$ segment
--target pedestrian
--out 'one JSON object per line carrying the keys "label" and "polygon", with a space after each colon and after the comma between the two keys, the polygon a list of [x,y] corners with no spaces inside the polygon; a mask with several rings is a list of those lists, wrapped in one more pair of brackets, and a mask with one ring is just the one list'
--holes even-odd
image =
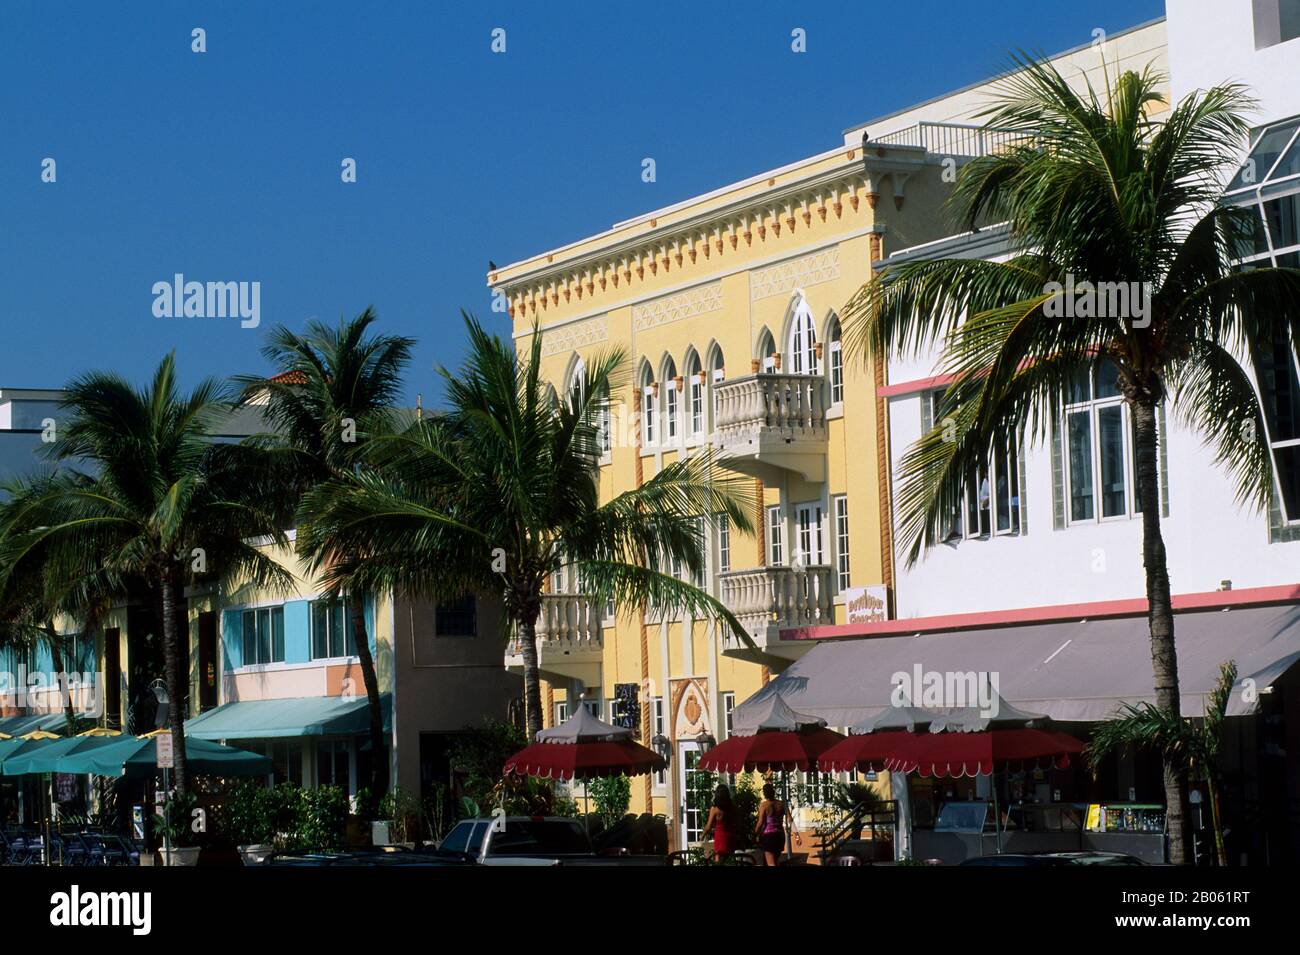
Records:
{"label": "pedestrian", "polygon": [[764,857],[765,865],[776,867],[785,848],[785,828],[788,823],[796,843],[802,846],[802,841],[788,806],[776,798],[774,786],[767,782],[762,789],[763,799],[760,804],[755,829]]}
{"label": "pedestrian", "polygon": [[707,839],[711,833],[713,837],[714,859],[719,860],[726,860],[736,848],[737,839],[736,810],[729,788],[723,783],[716,788],[711,807],[701,836]]}

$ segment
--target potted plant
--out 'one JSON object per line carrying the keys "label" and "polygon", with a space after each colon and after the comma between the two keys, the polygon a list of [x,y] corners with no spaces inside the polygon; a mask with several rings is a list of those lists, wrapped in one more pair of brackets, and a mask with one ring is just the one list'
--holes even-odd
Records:
{"label": "potted plant", "polygon": [[[418,799],[412,794],[398,787],[394,787],[379,801],[379,819],[372,823],[375,845],[395,844],[413,847],[418,839],[420,824],[420,807]],[[379,840],[382,832],[383,842]]]}
{"label": "potted plant", "polygon": [[182,795],[173,793],[163,807],[163,811],[154,816],[154,828],[157,835],[162,841],[159,851],[164,866],[182,866],[191,867],[197,865],[201,848],[195,842],[191,823],[193,811],[197,804],[197,796],[190,791]]}
{"label": "potted plant", "polygon": [[274,849],[273,830],[273,791],[265,785],[251,781],[245,781],[237,784],[228,792],[226,803],[227,824],[230,834],[245,865],[260,865]]}

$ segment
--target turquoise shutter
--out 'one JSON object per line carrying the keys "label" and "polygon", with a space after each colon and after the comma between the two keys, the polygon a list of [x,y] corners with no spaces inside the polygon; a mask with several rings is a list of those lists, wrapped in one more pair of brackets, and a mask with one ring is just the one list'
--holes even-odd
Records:
{"label": "turquoise shutter", "polygon": [[311,660],[311,639],[310,600],[287,602],[284,607],[285,663],[305,663]]}
{"label": "turquoise shutter", "polygon": [[224,661],[226,670],[230,671],[242,666],[242,651],[243,647],[242,632],[242,613],[238,610],[223,611],[221,641]]}

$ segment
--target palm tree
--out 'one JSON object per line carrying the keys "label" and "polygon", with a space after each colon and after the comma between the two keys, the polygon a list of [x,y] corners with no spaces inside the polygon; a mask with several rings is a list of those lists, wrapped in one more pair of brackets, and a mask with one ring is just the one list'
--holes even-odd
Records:
{"label": "palm tree", "polygon": [[1110,753],[1123,748],[1140,748],[1157,751],[1167,761],[1178,765],[1186,773],[1204,784],[1208,797],[1218,865],[1227,866],[1221,818],[1221,777],[1218,764],[1223,738],[1223,726],[1237,671],[1235,660],[1221,665],[1219,678],[1209,696],[1203,718],[1197,723],[1144,702],[1136,706],[1125,704],[1114,719],[1101,724],[1094,732],[1087,749],[1087,759],[1095,777],[1101,763]]}
{"label": "palm tree", "polygon": [[487,332],[466,314],[470,352],[459,374],[442,369],[449,411],[370,443],[364,454],[365,467],[314,488],[306,497],[298,543],[337,586],[387,590],[445,600],[480,592],[501,593],[523,657],[526,724],[531,739],[542,725],[535,623],[551,576],[570,571],[593,602],[613,601],[623,611],[688,609],[722,619],[742,640],[749,641],[738,621],[720,602],[682,577],[703,574],[705,552],[700,517],[724,514],[741,532],[751,532],[752,502],[736,479],[717,476],[709,454],[686,457],[665,467],[638,488],[599,502],[600,422],[611,398],[625,384],[627,357],[619,350],[592,358],[574,390],[561,397],[541,379],[542,334],[535,328],[527,354],[518,359],[511,344]]}
{"label": "palm tree", "polygon": [[[4,575],[5,586],[0,592],[0,645],[25,650],[41,644],[47,647],[56,674],[68,674],[66,655],[71,651],[68,636],[58,633],[57,620],[73,620],[83,634],[92,634],[107,608],[117,583],[110,571],[86,559],[88,555],[49,540],[45,546],[28,550],[25,564]],[[0,486],[0,552],[4,551],[4,543],[35,529],[30,520],[42,511],[39,503],[61,487],[69,487],[78,480],[75,476],[55,473],[31,479],[15,478]],[[70,686],[62,683],[64,712],[69,733],[77,726]]]}
{"label": "palm tree", "polygon": [[[280,472],[294,500],[314,486],[352,472],[358,449],[371,437],[391,431],[397,418],[395,405],[414,339],[368,333],[376,317],[371,307],[334,328],[313,320],[301,336],[280,325],[272,331],[262,353],[277,371],[272,377],[242,376],[234,379],[243,386],[242,403],[260,408],[273,431],[250,439],[250,445],[279,452]],[[346,602],[368,703],[371,759],[370,795],[377,800],[387,787],[381,694],[367,633],[364,592],[349,588]]]}
{"label": "palm tree", "polygon": [[187,639],[185,585],[215,575],[226,581],[251,581],[263,586],[289,588],[293,578],[253,543],[259,537],[287,544],[267,468],[247,448],[213,442],[214,425],[231,408],[218,382],[206,380],[185,396],[178,390],[172,354],[162,360],[148,389],[137,391],[115,373],[92,372],[70,382],[62,405],[69,417],[51,451],[55,459],[84,466],[89,473],[49,485],[31,500],[26,528],[0,542],[0,593],[45,550],[74,554],[84,563],[99,566],[119,581],[137,578],[150,585],[160,612],[169,726],[173,740],[176,790],[184,795],[188,787],[183,728],[189,674],[181,674],[181,638]]}
{"label": "palm tree", "polygon": [[[897,502],[901,541],[910,563],[945,536],[949,517],[959,506],[964,476],[977,473],[993,445],[1028,428],[1041,441],[1059,417],[1062,396],[1075,375],[1101,357],[1112,361],[1132,419],[1156,703],[1169,714],[1180,715],[1173,617],[1159,500],[1157,412],[1169,394],[1180,418],[1202,431],[1238,484],[1240,501],[1263,507],[1273,494],[1271,461],[1258,401],[1236,355],[1300,343],[1300,272],[1282,269],[1236,270],[1232,261],[1252,229],[1242,211],[1218,205],[1220,176],[1236,161],[1251,101],[1240,87],[1227,85],[1191,95],[1158,121],[1151,112],[1161,101],[1157,74],[1124,72],[1102,96],[1092,87],[1077,93],[1049,64],[1020,61],[1003,94],[984,115],[993,126],[1009,131],[1010,145],[964,166],[950,203],[964,229],[977,229],[984,221],[1005,222],[1013,254],[1007,262],[951,259],[917,261],[881,270],[846,307],[846,347],[880,361],[892,353],[913,354],[936,340],[943,344],[942,370],[953,377],[935,416],[937,425],[902,457]],[[1070,281],[1137,283],[1151,292],[1147,315],[1062,316],[1061,288]],[[1186,859],[1185,780],[1168,761],[1164,773],[1174,863]]]}

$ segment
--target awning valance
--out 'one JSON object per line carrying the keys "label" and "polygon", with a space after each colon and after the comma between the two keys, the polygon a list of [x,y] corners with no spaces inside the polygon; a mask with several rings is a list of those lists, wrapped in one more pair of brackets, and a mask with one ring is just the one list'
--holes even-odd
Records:
{"label": "awning valance", "polygon": [[[290,737],[365,734],[369,728],[368,701],[363,697],[310,697],[228,702],[185,723],[186,736],[208,740],[281,738]],[[389,694],[383,694],[385,730],[391,726],[391,700]]]}
{"label": "awning valance", "polygon": [[[1127,617],[986,628],[934,633],[827,641],[818,645],[737,708],[732,719],[739,732],[750,727],[767,710],[764,701],[778,692],[793,710],[821,717],[832,727],[852,727],[890,707],[894,673],[996,673],[1000,695],[1015,706],[1063,721],[1091,722],[1106,719],[1123,703],[1154,702],[1147,618]],[[1228,715],[1252,714],[1257,704],[1245,687],[1263,691],[1300,659],[1300,606],[1289,604],[1177,613],[1175,626],[1183,714],[1203,716],[1206,697],[1218,679],[1220,665],[1232,659],[1237,663],[1239,691],[1232,694]]]}

